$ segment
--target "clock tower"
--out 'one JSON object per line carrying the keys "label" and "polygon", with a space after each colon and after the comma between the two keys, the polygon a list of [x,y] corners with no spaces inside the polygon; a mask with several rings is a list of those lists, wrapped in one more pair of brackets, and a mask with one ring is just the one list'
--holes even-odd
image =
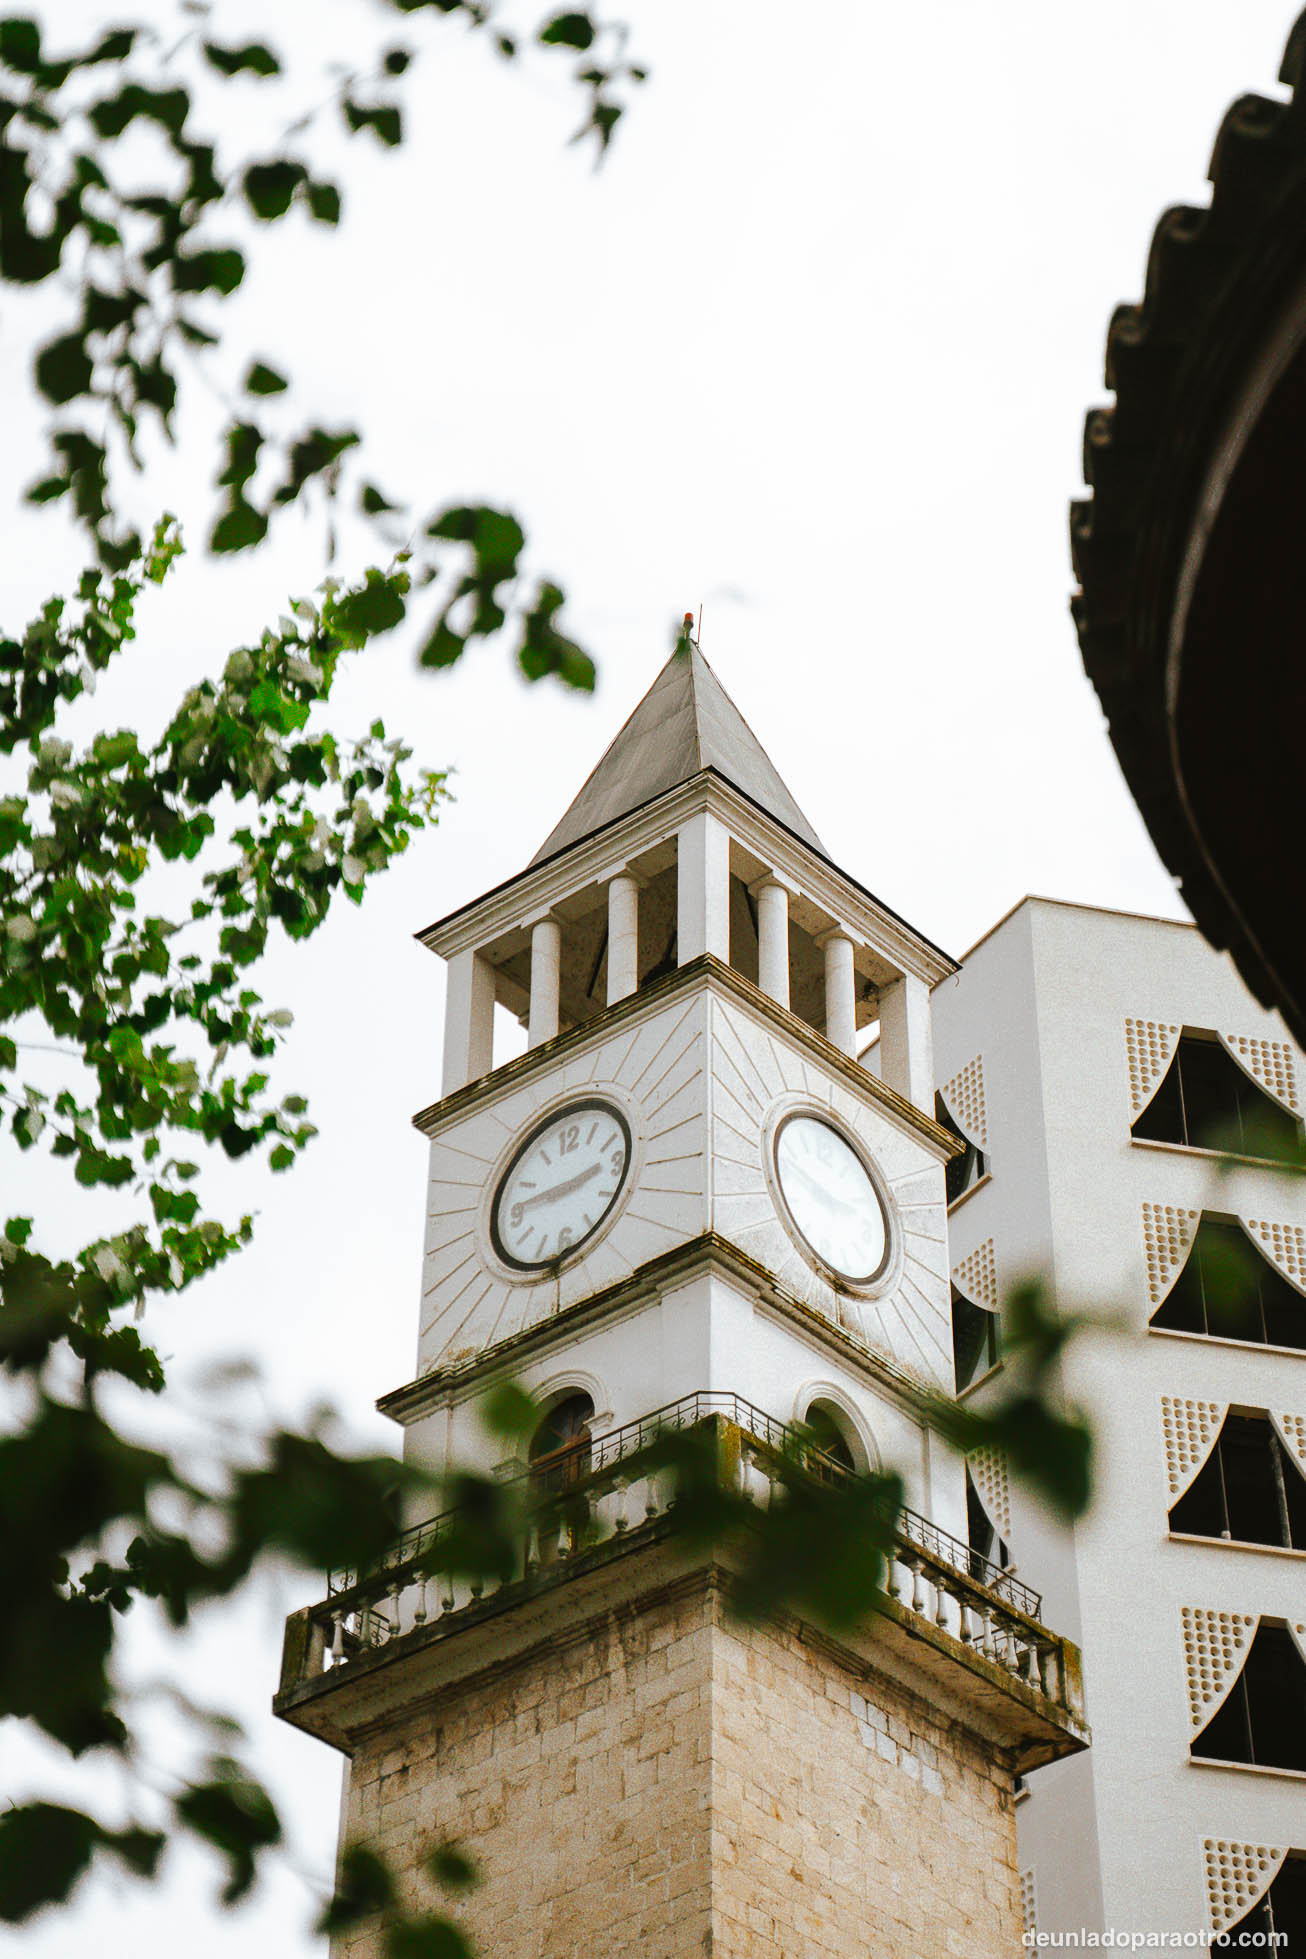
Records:
{"label": "clock tower", "polygon": [[[928,1426],[930,1400],[954,1392],[943,1170],[956,1142],[934,1119],[929,989],[956,969],[947,957],[835,864],[687,633],[526,870],[418,935],[449,967],[441,1095],[414,1118],[431,1145],[416,1377],[384,1399],[412,1458],[435,1469],[472,1463],[574,1496],[565,1530],[546,1507],[513,1578],[494,1590],[422,1579],[414,1557],[442,1522],[419,1523],[387,1572],[353,1577],[290,1621],[278,1710],[350,1757],[344,1828],[416,1872],[428,1841],[460,1837],[484,1872],[466,1915],[480,1949],[505,1959],[537,1955],[739,1955],[1011,1953],[1018,1933],[1012,1775],[1085,1745],[1075,1651],[1040,1624],[1038,1598],[968,1546],[965,1467]],[[817,1473],[833,1478],[887,1465],[904,1475],[908,1501],[882,1613],[841,1642],[797,1618],[747,1626],[732,1616],[729,1558],[680,1543],[661,1479],[639,1476],[637,1452],[660,1427],[704,1423],[718,1432],[724,1472],[764,1503],[800,1423]],[[511,1377],[544,1411],[527,1464],[500,1463],[477,1411],[488,1389]],[[527,1026],[527,1050],[495,1063],[496,1007]],[[341,1944],[352,1959],[380,1952],[366,1931]]]}

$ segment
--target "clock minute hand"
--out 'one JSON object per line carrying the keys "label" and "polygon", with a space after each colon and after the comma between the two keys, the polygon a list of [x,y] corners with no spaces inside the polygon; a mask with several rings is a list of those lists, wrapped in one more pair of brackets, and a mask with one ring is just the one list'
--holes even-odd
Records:
{"label": "clock minute hand", "polygon": [[603,1166],[600,1162],[595,1162],[582,1172],[572,1178],[521,1201],[524,1210],[569,1194],[583,1185],[599,1173]]}

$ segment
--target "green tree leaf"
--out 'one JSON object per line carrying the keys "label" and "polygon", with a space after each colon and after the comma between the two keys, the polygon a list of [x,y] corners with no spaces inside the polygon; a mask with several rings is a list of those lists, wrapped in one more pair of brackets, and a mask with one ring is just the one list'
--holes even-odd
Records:
{"label": "green tree leaf", "polygon": [[341,195],[336,185],[326,181],[310,179],[306,185],[306,196],[311,214],[315,221],[334,226],[339,224],[341,215]]}
{"label": "green tree leaf", "polygon": [[90,1816],[69,1808],[46,1803],[34,1803],[0,1812],[0,1919],[10,1923],[23,1922],[42,1906],[68,1897],[90,1863],[99,1838],[99,1828]]}
{"label": "green tree leaf", "polygon": [[188,1786],[175,1800],[174,1809],[179,1822],[218,1851],[227,1860],[228,1876],[221,1893],[222,1904],[230,1906],[245,1896],[254,1885],[259,1854],[281,1842],[281,1825],[274,1806],[265,1789],[230,1759],[214,1758],[209,1781]]}
{"label": "green tree leaf", "polygon": [[590,48],[595,38],[595,27],[589,16],[581,12],[570,11],[557,14],[539,29],[538,38],[541,44],[566,47],[584,51]]}
{"label": "green tree leaf", "polygon": [[288,386],[286,379],[278,372],[260,361],[252,364],[246,373],[243,385],[246,392],[254,395],[265,396],[285,391]]}
{"label": "green tree leaf", "polygon": [[351,1930],[363,1920],[390,1907],[396,1898],[394,1880],[388,1865],[369,1845],[350,1842],[341,1853],[334,1894],[324,1909],[316,1927],[319,1936],[329,1936]]}
{"label": "green tree leaf", "polygon": [[178,254],[173,261],[173,286],[176,291],[195,293],[210,291],[228,295],[236,290],[244,279],[245,259],[236,248],[207,249],[188,255]]}
{"label": "green tree leaf", "polygon": [[202,51],[210,65],[226,78],[245,73],[260,78],[272,77],[281,73],[281,64],[272,50],[262,43],[254,42],[228,48],[205,40]]}
{"label": "green tree leaf", "polygon": [[37,356],[35,370],[37,387],[49,402],[60,405],[90,391],[93,373],[93,364],[82,339],[76,335],[67,335],[44,346]]}
{"label": "green tree leaf", "polygon": [[255,216],[264,221],[273,221],[287,213],[296,190],[306,181],[307,173],[302,164],[284,158],[249,166],[244,173],[243,187],[246,200]]}

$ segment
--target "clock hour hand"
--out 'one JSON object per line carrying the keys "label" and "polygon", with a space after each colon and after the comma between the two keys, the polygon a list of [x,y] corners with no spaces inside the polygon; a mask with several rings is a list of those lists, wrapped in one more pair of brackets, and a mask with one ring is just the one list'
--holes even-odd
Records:
{"label": "clock hour hand", "polygon": [[785,1173],[806,1186],[810,1193],[821,1202],[834,1204],[845,1210],[849,1208],[848,1201],[826,1183],[796,1163],[790,1162]]}
{"label": "clock hour hand", "polygon": [[601,1162],[595,1162],[582,1172],[572,1178],[526,1198],[520,1200],[523,1212],[531,1207],[548,1202],[569,1194],[582,1186],[599,1173],[603,1166]]}

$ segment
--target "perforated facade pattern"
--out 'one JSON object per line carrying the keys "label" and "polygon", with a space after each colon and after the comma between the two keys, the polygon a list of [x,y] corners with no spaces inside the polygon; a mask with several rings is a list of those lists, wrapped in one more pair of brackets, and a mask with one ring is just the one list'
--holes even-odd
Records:
{"label": "perforated facade pattern", "polygon": [[990,1237],[983,1241],[952,1269],[952,1279],[958,1290],[975,1305],[994,1313],[1000,1310],[1000,1298],[997,1279],[994,1240]]}
{"label": "perforated facade pattern", "polygon": [[1020,1871],[1020,1883],[1022,1926],[1023,1932],[1032,1933],[1037,1932],[1037,1891],[1034,1871],[1030,1868]]}
{"label": "perforated facade pattern", "polygon": [[1300,1414],[1283,1412],[1272,1412],[1270,1418],[1277,1429],[1286,1447],[1306,1476],[1306,1417]]}
{"label": "perforated facade pattern", "polygon": [[1258,1616],[1186,1606],[1182,1608],[1183,1641],[1192,1732],[1200,1732],[1215,1714],[1237,1676],[1245,1652],[1255,1634]]}
{"label": "perforated facade pattern", "polygon": [[1207,1459],[1218,1435],[1228,1407],[1228,1403],[1217,1403],[1162,1395],[1161,1404],[1169,1499],[1173,1505],[1194,1479]]}
{"label": "perforated facade pattern", "polygon": [[967,1456],[967,1465],[976,1491],[990,1520],[1003,1542],[1010,1545],[1012,1534],[1008,1464],[1005,1452],[996,1448],[983,1448]]}
{"label": "perforated facade pattern", "polygon": [[1164,1077],[1179,1041],[1182,1029],[1176,1024],[1128,1017],[1124,1023],[1132,1116],[1136,1117],[1142,1113]]}
{"label": "perforated facade pattern", "polygon": [[1234,1058],[1251,1078],[1270,1095],[1294,1113],[1302,1114],[1294,1052],[1287,1044],[1237,1035],[1222,1034],[1220,1038]]}
{"label": "perforated facade pattern", "polygon": [[1201,1216],[1200,1211],[1145,1201],[1142,1206],[1142,1216],[1149,1297],[1154,1307],[1161,1304],[1184,1265]]}
{"label": "perforated facade pattern", "polygon": [[949,1113],[966,1136],[982,1150],[988,1149],[987,1115],[985,1101],[982,1056],[977,1054],[945,1084],[941,1092]]}
{"label": "perforated facade pattern", "polygon": [[1207,1838],[1204,1843],[1208,1902],[1212,1930],[1217,1934],[1238,1923],[1266,1893],[1287,1854],[1286,1847]]}
{"label": "perforated facade pattern", "polygon": [[1274,1265],[1299,1290],[1306,1294],[1306,1232],[1298,1225],[1261,1219],[1248,1219],[1246,1226]]}

